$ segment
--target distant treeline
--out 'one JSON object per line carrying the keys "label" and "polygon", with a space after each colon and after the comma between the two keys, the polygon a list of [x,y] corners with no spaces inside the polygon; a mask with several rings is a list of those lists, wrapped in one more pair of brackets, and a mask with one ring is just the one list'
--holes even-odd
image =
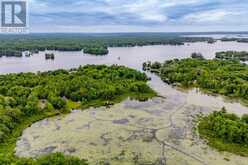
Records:
{"label": "distant treeline", "polygon": [[221,38],[220,40],[224,42],[228,42],[233,41],[244,43],[248,43],[248,38]]}
{"label": "distant treeline", "polygon": [[11,49],[2,49],[1,47],[0,52],[0,57],[4,56],[9,57],[22,57],[22,51]]}
{"label": "distant treeline", "polygon": [[0,35],[0,56],[13,56],[20,57],[22,51],[28,51],[35,52],[48,50],[67,51],[79,51],[84,50],[85,53],[94,54],[98,55],[101,54],[108,54],[108,47],[131,47],[135,46],[156,45],[182,45],[186,42],[206,42],[210,43],[214,42],[214,39],[207,37],[183,37],[165,34],[161,33],[158,34],[154,33],[148,34],[144,33],[140,34],[139,33],[135,34],[90,34],[67,34],[43,34],[21,35]]}

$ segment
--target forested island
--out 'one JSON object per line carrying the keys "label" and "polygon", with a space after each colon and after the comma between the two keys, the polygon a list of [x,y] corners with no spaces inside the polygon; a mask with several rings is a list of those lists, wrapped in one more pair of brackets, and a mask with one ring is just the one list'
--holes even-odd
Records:
{"label": "forested island", "polygon": [[47,60],[51,59],[49,60],[54,60],[55,58],[55,57],[54,53],[46,53],[45,56],[46,61]]}
{"label": "forested island", "polygon": [[12,164],[25,165],[46,165],[50,164],[61,165],[59,164],[83,165],[88,163],[84,160],[80,160],[76,158],[57,153],[42,157],[35,160],[29,159],[19,158],[14,155],[14,150],[16,141],[26,127],[39,120],[49,117],[65,113],[69,113],[71,109],[83,109],[92,106],[109,106],[126,98],[129,97],[135,98],[139,100],[146,100],[156,95],[156,93],[145,83],[149,80],[145,74],[132,69],[127,68],[123,66],[88,65],[77,69],[49,71],[48,72],[28,73],[22,73],[16,74],[0,75],[0,160],[0,164],[8,165]]}
{"label": "forested island", "polygon": [[163,81],[167,82],[167,83],[186,88],[190,88],[194,87],[199,88],[206,92],[217,94],[219,94],[233,98],[237,98],[242,100],[247,104],[248,96],[248,77],[247,79],[248,71],[248,66],[237,61],[221,60],[211,60],[192,58],[185,59],[179,60],[178,59],[166,61],[162,63],[157,62],[153,63],[148,62],[143,65],[144,70],[149,70],[156,73],[161,77]]}
{"label": "forested island", "polygon": [[86,54],[101,55],[107,55],[109,52],[107,47],[105,46],[90,46],[85,48],[84,48],[83,52]]}
{"label": "forested island", "polygon": [[244,61],[248,61],[248,52],[244,51],[239,52],[237,51],[225,51],[227,52],[223,51],[225,52],[218,52],[216,53],[216,57],[217,59],[228,60],[233,60]]}
{"label": "forested island", "polygon": [[226,151],[234,153],[243,156],[248,156],[248,115],[243,115],[241,118],[234,114],[230,114],[226,112],[225,108],[224,107],[221,111],[212,113],[211,114],[207,116],[201,117],[199,121],[198,128],[199,133],[202,138],[207,140],[209,145],[221,151]]}
{"label": "forested island", "polygon": [[31,52],[36,53],[40,51],[50,50],[61,51],[79,51],[84,50],[85,53],[97,55],[104,55],[108,53],[108,47],[131,47],[135,46],[158,45],[184,45],[185,42],[206,42],[211,43],[215,40],[209,37],[182,37],[178,35],[174,35],[165,33],[128,33],[124,35],[122,34],[115,33],[113,34],[68,34],[41,34],[17,35],[13,35],[9,36],[1,35],[0,38],[0,56],[8,56],[21,57],[22,52],[27,51]]}

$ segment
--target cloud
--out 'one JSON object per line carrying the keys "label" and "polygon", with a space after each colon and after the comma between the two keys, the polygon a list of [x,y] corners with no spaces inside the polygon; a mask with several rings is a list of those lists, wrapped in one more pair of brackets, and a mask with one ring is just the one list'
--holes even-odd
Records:
{"label": "cloud", "polygon": [[204,23],[217,22],[229,17],[229,18],[233,16],[241,14],[238,12],[232,12],[224,10],[209,10],[211,11],[200,12],[186,15],[183,19],[184,19],[184,21],[192,23]]}
{"label": "cloud", "polygon": [[154,31],[171,30],[175,29],[183,31],[187,26],[187,31],[192,31],[199,26],[204,26],[214,29],[218,25],[223,26],[223,30],[225,30],[229,27],[234,27],[238,24],[244,27],[248,26],[248,14],[247,10],[248,6],[248,1],[232,0],[182,0],[58,0],[29,0],[30,4],[30,22],[32,31],[39,31],[39,27],[43,27],[43,29],[53,30],[55,31],[59,29],[67,32],[68,28],[82,31],[84,29],[97,29],[101,26],[104,32],[109,29],[113,31],[124,30],[131,31],[140,29]]}

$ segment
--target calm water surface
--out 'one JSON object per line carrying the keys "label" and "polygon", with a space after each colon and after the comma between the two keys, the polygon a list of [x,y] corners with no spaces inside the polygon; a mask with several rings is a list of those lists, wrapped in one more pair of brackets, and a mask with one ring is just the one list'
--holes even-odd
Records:
{"label": "calm water surface", "polygon": [[142,69],[142,63],[146,61],[161,61],[177,58],[181,59],[182,58],[190,57],[191,53],[196,52],[200,52],[207,58],[214,58],[215,52],[222,51],[232,50],[241,51],[248,51],[248,43],[226,42],[218,42],[213,44],[209,44],[201,42],[197,43],[192,43],[186,44],[182,46],[173,46],[169,45],[165,46],[147,46],[141,47],[109,48],[110,52],[108,56],[97,56],[87,55],[82,52],[54,52],[56,57],[54,61],[50,60],[45,60],[45,52],[41,52],[30,57],[15,58],[15,57],[8,58],[4,57],[0,58],[0,74],[12,73],[23,72],[31,72],[51,70],[64,68],[65,69],[73,68],[77,67],[81,65],[90,64],[118,64],[123,65],[140,70]]}
{"label": "calm water surface", "polygon": [[[114,165],[125,164],[129,165],[136,164],[134,160],[141,164],[156,164],[166,159],[167,165],[180,165],[184,164],[199,165],[213,164],[226,165],[246,165],[248,159],[228,153],[220,153],[210,148],[192,132],[193,122],[195,115],[201,113],[205,114],[225,107],[228,111],[241,115],[248,112],[248,108],[238,103],[233,103],[222,98],[206,95],[196,90],[192,90],[185,92],[180,91],[161,81],[159,77],[153,74],[147,73],[152,79],[148,84],[163,98],[155,98],[146,102],[139,102],[127,100],[108,109],[103,107],[94,109],[94,107],[84,111],[76,111],[65,116],[60,116],[35,123],[29,128],[24,130],[23,134],[19,139],[16,146],[16,155],[22,157],[33,157],[53,152],[61,152],[77,156],[88,159],[91,164],[99,164],[100,161],[107,162]],[[45,60],[45,52],[41,52],[29,58],[25,57],[21,58],[0,58],[0,73],[4,74],[16,72],[30,72],[50,70],[62,68],[68,69],[87,64],[118,64],[141,70],[143,61],[161,61],[177,58],[179,59],[189,57],[192,52],[201,52],[207,58],[214,58],[215,52],[229,50],[248,51],[248,44],[232,42],[218,42],[214,44],[200,43],[186,44],[183,46],[153,46],[122,48],[110,48],[110,53],[106,56],[96,56],[86,55],[81,52],[54,52],[56,56],[54,61]]]}
{"label": "calm water surface", "polygon": [[215,39],[228,38],[248,38],[248,34],[244,34],[240,33],[242,34],[204,34],[200,35],[202,34],[198,35],[200,34],[192,35],[183,35],[186,37],[210,37]]}
{"label": "calm water surface", "polygon": [[[168,60],[176,58],[180,59],[190,57],[191,53],[196,52],[201,52],[206,58],[211,59],[215,57],[215,53],[219,51],[235,50],[238,51],[248,51],[248,43],[226,42],[219,41],[213,44],[210,44],[202,42],[192,43],[187,43],[182,46],[173,46],[169,45],[163,46],[153,46],[135,47],[113,48],[109,48],[109,55],[103,56],[99,56],[87,55],[80,51],[76,52],[66,52],[52,51],[55,55],[55,60],[45,60],[45,52],[41,52],[30,57],[14,58],[8,58],[4,57],[0,58],[0,74],[24,72],[33,72],[60,69],[67,69],[79,67],[80,65],[93,64],[105,64],[109,65],[114,64],[124,65],[135,69],[142,70],[142,64],[146,61],[158,61],[162,62]],[[248,112],[248,108],[238,103],[229,103],[220,97],[215,97],[206,95],[194,90],[192,90],[187,92],[187,101],[191,104],[209,107],[209,108],[217,110],[223,107],[227,107],[229,111],[234,112],[239,115],[241,115]],[[149,83],[154,90],[161,95],[166,97],[176,95],[175,97],[179,98],[185,95],[185,92],[178,91],[161,81],[160,78],[153,74],[147,73],[152,79]]]}

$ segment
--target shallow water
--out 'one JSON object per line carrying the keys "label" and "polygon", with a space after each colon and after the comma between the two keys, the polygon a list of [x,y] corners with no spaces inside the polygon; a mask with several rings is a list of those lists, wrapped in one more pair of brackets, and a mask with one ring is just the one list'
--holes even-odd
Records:
{"label": "shallow water", "polygon": [[[245,165],[248,159],[228,153],[220,153],[208,147],[197,135],[193,133],[193,121],[196,115],[201,113],[206,114],[226,106],[227,111],[241,115],[248,112],[248,108],[238,103],[232,103],[220,97],[209,96],[196,90],[192,90],[184,92],[171,87],[163,82],[155,75],[147,73],[152,79],[149,84],[161,97],[144,102],[132,101],[128,99],[108,109],[103,107],[94,109],[92,108],[82,111],[79,110],[65,116],[60,116],[43,120],[34,124],[25,130],[17,143],[16,150],[16,155],[23,157],[33,157],[44,154],[54,152],[62,152],[88,159],[91,164],[98,164],[102,162],[106,164],[140,164],[179,165],[183,164],[187,165],[210,164]],[[45,61],[44,56],[44,51],[29,58],[4,58],[0,59],[0,69],[1,73],[9,73],[11,72],[47,70],[62,68],[70,68],[85,64],[119,64],[124,65],[141,70],[143,61],[162,61],[175,58],[182,58],[187,57],[193,52],[202,52],[206,58],[213,58],[216,51],[231,50],[244,50],[248,51],[248,44],[229,42],[218,42],[214,44],[200,43],[187,44],[183,46],[151,46],[128,48],[110,48],[110,54],[107,56],[102,56],[98,57],[85,55],[81,52],[56,52],[56,59],[53,61]]]}
{"label": "shallow water", "polygon": [[220,97],[215,97],[202,94],[193,89],[187,93],[179,91],[164,83],[155,75],[149,74],[152,79],[149,84],[161,97],[152,99],[146,102],[133,101],[128,99],[110,108],[91,108],[83,111],[77,110],[68,115],[51,118],[35,123],[24,131],[22,137],[18,140],[16,148],[16,155],[23,157],[34,157],[53,152],[62,152],[80,157],[89,160],[90,164],[110,163],[112,165],[126,164],[130,165],[139,164],[179,165],[183,164],[190,165],[206,164],[231,165],[245,165],[248,159],[228,153],[220,153],[208,147],[193,131],[193,121],[197,114],[206,114],[219,109],[225,106],[229,112],[237,112],[237,114],[242,114],[248,112],[248,108],[244,107],[238,103],[234,104],[226,102]]}

